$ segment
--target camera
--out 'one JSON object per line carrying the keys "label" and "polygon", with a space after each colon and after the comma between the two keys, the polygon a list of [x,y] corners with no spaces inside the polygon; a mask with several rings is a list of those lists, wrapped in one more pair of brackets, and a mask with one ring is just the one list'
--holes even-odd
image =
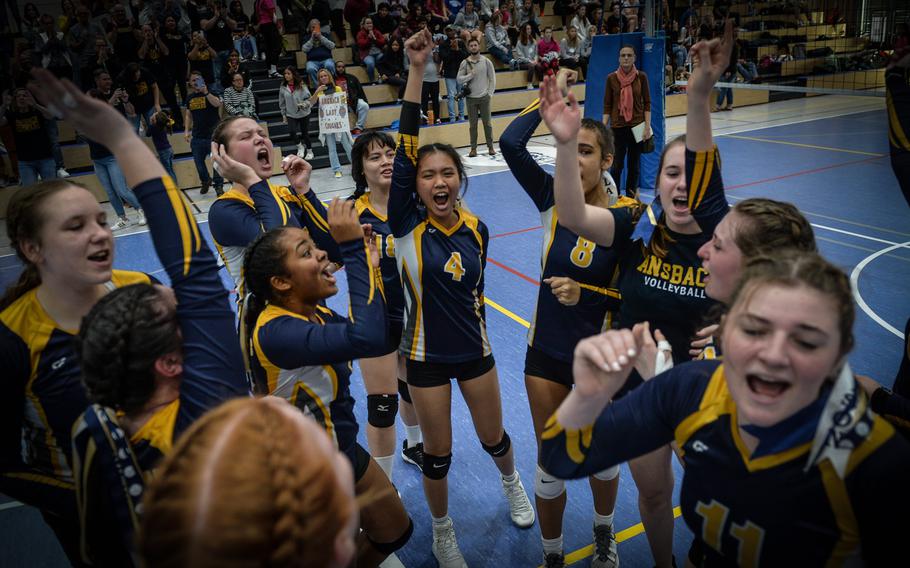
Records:
{"label": "camera", "polygon": [[470,83],[466,83],[468,84],[463,85],[455,95],[454,98],[457,101],[459,101],[470,95],[471,92]]}

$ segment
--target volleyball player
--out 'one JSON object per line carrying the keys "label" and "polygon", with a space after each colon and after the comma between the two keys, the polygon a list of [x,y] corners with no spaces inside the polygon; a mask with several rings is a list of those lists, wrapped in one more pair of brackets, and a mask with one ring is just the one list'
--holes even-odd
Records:
{"label": "volleyball player", "polygon": [[[619,253],[622,276],[619,287],[623,297],[618,322],[624,329],[645,321],[665,335],[671,347],[674,361],[687,361],[690,340],[713,302],[705,293],[704,271],[697,255],[699,248],[707,242],[728,208],[723,192],[719,154],[712,140],[708,99],[712,87],[728,62],[732,43],[732,22],[727,22],[724,39],[700,44],[700,51],[692,53],[699,61],[690,78],[687,99],[687,135],[667,144],[661,156],[657,182],[658,199],[645,209],[605,209],[585,204],[578,171],[577,138],[580,121],[580,111],[572,93],[567,106],[551,78],[546,81],[541,92],[541,114],[557,141],[555,188],[557,207],[564,227],[603,246],[611,246]],[[672,511],[673,474],[670,465],[670,446],[665,446],[630,462],[630,468],[639,490],[639,508],[657,567],[667,568],[672,565],[673,516]],[[641,377],[634,373],[618,397],[641,384]]]}
{"label": "volleyball player", "polygon": [[[357,442],[358,424],[354,415],[354,401],[349,389],[353,358],[374,356],[384,351],[387,335],[386,314],[376,245],[368,231],[366,241],[353,202],[336,199],[330,205],[328,219],[333,239],[339,244],[345,263],[350,296],[350,320],[321,305],[338,291],[326,253],[317,248],[305,229],[290,227],[274,229],[256,239],[249,247],[244,263],[246,285],[250,294],[245,315],[252,350],[255,354],[253,369],[263,377],[256,382],[268,384],[268,394],[284,398],[322,425],[351,462],[357,495],[374,496],[362,506],[357,565],[376,566],[409,540],[413,527],[397,493],[381,468]],[[260,181],[254,192],[266,183]]]}
{"label": "volleyball player", "polygon": [[513,523],[521,527],[531,527],[536,517],[516,471],[510,439],[502,424],[502,408],[496,369],[485,328],[483,275],[489,238],[485,224],[458,204],[459,191],[467,182],[461,158],[451,146],[436,143],[418,148],[421,82],[424,66],[433,46],[431,34],[425,29],[411,37],[405,44],[411,67],[404,97],[388,208],[389,224],[396,242],[396,256],[405,296],[405,324],[401,349],[407,360],[407,379],[424,440],[424,490],[433,520],[433,551],[441,567],[466,567],[456,539],[453,523],[448,514],[447,474],[452,460],[451,378],[455,377],[472,416],[480,442],[499,468]]}
{"label": "volleyball player", "polygon": [[[539,210],[544,230],[541,264],[542,272],[534,318],[529,332],[525,364],[525,382],[538,445],[545,423],[569,392],[572,385],[572,353],[579,340],[611,327],[611,320],[620,303],[615,284],[618,270],[616,253],[579,236],[559,224],[554,197],[552,176],[537,164],[527,149],[527,143],[540,123],[539,101],[535,101],[513,120],[500,139],[500,146],[511,171]],[[586,203],[603,208],[634,206],[639,202],[619,196],[609,172],[613,151],[612,133],[596,120],[584,119],[579,132],[579,166]],[[536,502],[543,542],[545,567],[563,566],[562,518],[566,503],[565,482],[550,475],[538,464],[535,485]],[[591,566],[598,568],[619,565],[612,520],[618,485],[619,467],[614,467],[591,476],[589,480],[594,500],[594,536],[595,548]],[[561,70],[558,79],[563,90],[571,80],[569,70]]]}

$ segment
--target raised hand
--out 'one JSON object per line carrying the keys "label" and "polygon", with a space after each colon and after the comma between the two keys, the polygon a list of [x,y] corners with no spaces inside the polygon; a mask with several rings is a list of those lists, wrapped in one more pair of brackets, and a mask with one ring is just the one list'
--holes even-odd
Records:
{"label": "raised hand", "polygon": [[555,78],[547,76],[541,84],[540,97],[540,115],[550,130],[555,139],[560,143],[566,143],[576,139],[581,123],[581,111],[573,93],[568,93],[568,103],[564,101]]}
{"label": "raised hand", "polygon": [[652,336],[649,323],[645,322],[634,325],[632,332],[638,347],[639,354],[636,358],[634,366],[643,380],[649,380],[655,376],[672,367],[673,362],[672,355],[672,348],[660,330],[656,329]]}
{"label": "raised hand", "polygon": [[430,31],[426,28],[416,33],[406,40],[404,47],[411,66],[424,67],[428,58],[432,52],[434,44]]}
{"label": "raised hand", "polygon": [[373,233],[371,224],[366,223],[361,225],[364,233],[364,241],[368,248],[369,254],[369,259],[371,266],[375,269],[379,269],[381,257],[379,250],[379,243],[382,236]]}
{"label": "raised hand", "polygon": [[544,279],[543,282],[551,287],[551,291],[561,304],[567,306],[573,306],[577,304],[580,298],[580,287],[578,283],[569,277],[563,277],[555,276]]}
{"label": "raised hand", "polygon": [[296,155],[289,155],[282,160],[281,166],[292,188],[299,194],[303,195],[310,191],[310,179],[312,171],[312,165],[302,158]]}
{"label": "raised hand", "polygon": [[328,207],[328,221],[330,230],[330,234],[337,243],[341,243],[356,240],[364,239],[364,231],[354,206],[354,202],[349,200],[342,200],[336,197],[331,202]]}
{"label": "raised hand", "polygon": [[638,352],[635,339],[630,329],[620,329],[607,332],[581,340],[575,348],[573,363],[573,374],[575,382],[575,392],[582,397],[612,397],[623,386],[632,370]]}
{"label": "raised hand", "polygon": [[230,181],[248,188],[262,180],[250,166],[235,160],[228,155],[224,145],[212,141],[211,148],[211,153],[213,162],[222,176]]}
{"label": "raised hand", "polygon": [[713,341],[713,336],[719,327],[718,324],[715,324],[704,327],[696,332],[696,339],[691,340],[689,353],[694,360],[700,357],[705,348]]}
{"label": "raised hand", "polygon": [[733,23],[731,19],[727,19],[724,28],[723,39],[701,40],[690,48],[689,54],[693,64],[693,69],[688,80],[687,95],[707,98],[718,79],[728,67],[734,42],[733,37]]}

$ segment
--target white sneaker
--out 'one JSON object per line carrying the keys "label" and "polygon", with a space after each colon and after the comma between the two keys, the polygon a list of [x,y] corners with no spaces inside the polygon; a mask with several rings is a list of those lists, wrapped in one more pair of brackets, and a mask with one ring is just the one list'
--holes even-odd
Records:
{"label": "white sneaker", "polygon": [[342,178],[342,172],[338,171],[334,172],[334,176],[337,180],[338,179]]}
{"label": "white sneaker", "polygon": [[392,553],[381,563],[379,564],[379,568],[405,568],[405,567],[396,554]]}
{"label": "white sneaker", "polygon": [[593,532],[594,538],[594,552],[591,563],[592,568],[618,568],[619,562],[615,537],[611,526],[607,525],[594,526]]}
{"label": "white sneaker", "polygon": [[535,88],[533,84],[534,83],[528,83],[527,86],[527,90],[533,90]]}
{"label": "white sneaker", "polygon": [[532,506],[516,469],[516,480],[510,483],[503,480],[502,484],[505,495],[509,503],[510,511],[510,515],[513,523],[520,528],[527,528],[533,525],[536,518],[534,510]]}
{"label": "white sneaker", "polygon": [[467,568],[467,565],[459,549],[452,521],[453,520],[449,519],[442,525],[433,524],[433,536],[432,551],[438,562],[440,568]]}
{"label": "white sneaker", "polygon": [[129,221],[122,218],[118,218],[114,223],[110,225],[110,229],[113,231],[123,230],[129,226]]}
{"label": "white sneaker", "polygon": [[70,177],[70,173],[66,170],[63,168],[58,168],[56,172],[57,176],[57,177],[62,178]]}
{"label": "white sneaker", "polygon": [[306,149],[303,144],[298,144],[297,147],[297,156],[305,159],[306,151]]}
{"label": "white sneaker", "polygon": [[138,225],[143,226],[147,225],[147,221],[143,210],[140,209],[138,212]]}
{"label": "white sneaker", "polygon": [[304,157],[305,160],[310,160],[314,159],[314,153],[312,149],[313,148],[306,148],[306,153]]}

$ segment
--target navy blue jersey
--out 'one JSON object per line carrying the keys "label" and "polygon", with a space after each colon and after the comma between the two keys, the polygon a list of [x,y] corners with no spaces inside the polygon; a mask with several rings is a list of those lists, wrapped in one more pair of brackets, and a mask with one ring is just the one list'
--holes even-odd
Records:
{"label": "navy blue jersey", "polygon": [[[558,360],[570,363],[575,346],[579,340],[610,328],[613,314],[620,308],[620,291],[614,287],[618,274],[617,254],[609,248],[597,245],[559,224],[556,209],[553,177],[537,164],[527,149],[527,143],[541,121],[538,99],[515,118],[500,138],[500,146],[511,171],[540,212],[544,235],[541,252],[541,281],[554,276],[568,277],[577,282],[581,289],[580,301],[574,306],[562,305],[547,285],[542,282],[538,292],[536,308],[528,336],[528,345]],[[630,207],[639,205],[637,201],[622,197],[614,207]]]}
{"label": "navy blue jersey", "polygon": [[459,363],[481,358],[490,354],[491,350],[486,330],[483,290],[489,235],[486,226],[476,217],[461,208],[456,209],[459,220],[452,228],[446,229],[418,209],[416,185],[419,114],[419,104],[405,101],[402,106],[398,144],[395,157],[389,208],[389,224],[395,239],[397,264],[405,296],[404,329],[400,351],[411,360],[435,363]]}
{"label": "navy blue jersey", "polygon": [[395,241],[388,223],[388,217],[377,212],[370,202],[370,193],[365,193],[356,200],[355,204],[361,223],[369,223],[376,238],[380,256],[380,269],[382,276],[389,320],[399,323],[403,322],[404,304],[404,297],[400,278],[398,272],[395,251]]}
{"label": "navy blue jersey", "polygon": [[[703,326],[706,312],[717,303],[705,294],[704,270],[697,254],[700,247],[712,238],[714,229],[729,209],[724,193],[720,170],[720,156],[716,147],[710,151],[696,152],[686,149],[686,173],[689,207],[701,229],[701,234],[688,235],[667,231],[672,241],[663,257],[655,255],[638,240],[631,238],[637,222],[629,209],[615,210],[616,232],[613,245],[621,257],[620,289],[623,301],[619,312],[619,326],[630,329],[634,324],[648,321],[652,330],[660,329],[672,346],[674,361],[679,362],[690,359],[688,352],[691,339],[699,328]],[[652,212],[650,208],[643,212],[637,223],[649,223]]]}
{"label": "navy blue jersey", "polygon": [[886,104],[889,121],[889,142],[892,149],[897,149],[903,152],[910,152],[910,70],[898,66],[894,66],[886,72]]}
{"label": "navy blue jersey", "polygon": [[838,378],[833,387],[827,386],[804,428],[788,428],[788,433],[803,432],[788,442],[761,452],[763,441],[751,454],[741,438],[736,405],[730,394],[721,361],[686,362],[640,386],[625,397],[607,406],[594,424],[579,430],[566,431],[553,414],[542,437],[541,463],[553,476],[578,479],[674,442],[684,451],[685,467],[680,503],[685,521],[704,549],[703,566],[843,566],[860,557],[869,565],[890,565],[901,556],[910,525],[904,514],[910,504],[905,472],[910,471],[910,445],[883,419],[868,410],[867,401],[852,376]]}
{"label": "navy blue jersey", "polygon": [[349,241],[340,245],[344,257],[349,288],[351,316],[349,320],[322,306],[317,306],[312,316],[304,316],[275,305],[268,305],[259,316],[252,337],[258,371],[264,374],[271,395],[285,398],[306,414],[310,415],[331,434],[340,449],[353,460],[358,426],[354,413],[354,401],[349,389],[353,359],[380,355],[385,346],[386,330],[386,315],[380,275],[369,262],[369,254],[362,241]]}
{"label": "navy blue jersey", "polygon": [[[71,429],[76,420],[89,404],[81,378],[81,370],[75,350],[74,339],[77,330],[62,329],[47,313],[36,296],[37,289],[32,289],[0,313],[0,365],[3,369],[3,395],[0,399],[0,492],[45,510],[55,511],[63,499],[73,499],[73,473],[70,467]],[[136,283],[149,283],[154,281],[144,273],[114,270],[107,286],[110,290]]]}
{"label": "navy blue jersey", "polygon": [[217,198],[210,208],[208,219],[212,236],[223,262],[238,289],[242,289],[242,268],[245,251],[258,235],[273,228],[288,225],[307,228],[317,246],[326,251],[333,262],[340,262],[341,258],[337,246],[329,234],[325,208],[313,191],[308,192],[302,199],[293,189],[283,186],[276,186],[264,180],[251,187],[249,196],[233,187]]}

